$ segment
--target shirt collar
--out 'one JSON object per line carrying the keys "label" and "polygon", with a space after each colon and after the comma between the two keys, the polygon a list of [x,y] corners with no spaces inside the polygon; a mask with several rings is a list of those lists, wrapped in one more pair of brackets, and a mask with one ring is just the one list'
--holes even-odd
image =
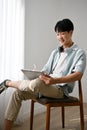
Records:
{"label": "shirt collar", "polygon": [[[75,44],[74,43],[71,47],[67,48],[64,49],[64,52],[69,53],[73,52],[71,51],[76,51],[78,48],[79,47]],[[63,47],[61,45],[59,48],[59,52],[63,52]]]}

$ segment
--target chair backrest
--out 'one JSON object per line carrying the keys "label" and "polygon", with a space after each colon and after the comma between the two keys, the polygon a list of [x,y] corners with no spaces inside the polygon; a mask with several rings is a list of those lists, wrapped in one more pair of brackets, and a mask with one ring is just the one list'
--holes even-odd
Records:
{"label": "chair backrest", "polygon": [[81,104],[83,102],[83,98],[82,87],[81,80],[79,80],[78,83],[79,95],[79,100]]}

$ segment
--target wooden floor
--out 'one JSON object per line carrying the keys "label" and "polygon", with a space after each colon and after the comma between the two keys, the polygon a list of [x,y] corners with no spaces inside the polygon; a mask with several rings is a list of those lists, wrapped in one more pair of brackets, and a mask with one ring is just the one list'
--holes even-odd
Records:
{"label": "wooden floor", "polygon": [[[62,129],[61,125],[61,121],[60,108],[53,108],[51,111],[51,115],[50,130],[51,130],[80,130],[80,125],[79,112],[79,108],[77,107],[66,107],[66,127],[63,129]],[[34,117],[34,126],[33,130],[45,130],[45,112],[40,114],[39,114]],[[28,120],[24,122],[21,126],[14,126],[12,130],[29,130],[29,118]],[[84,110],[85,126],[85,130],[87,130],[87,104],[84,104]]]}

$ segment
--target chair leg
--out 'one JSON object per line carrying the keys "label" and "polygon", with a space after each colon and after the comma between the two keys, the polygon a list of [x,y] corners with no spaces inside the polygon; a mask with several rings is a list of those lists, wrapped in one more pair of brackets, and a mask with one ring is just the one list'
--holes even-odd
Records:
{"label": "chair leg", "polygon": [[46,130],[49,130],[50,128],[50,107],[51,106],[47,105],[46,116]]}
{"label": "chair leg", "polygon": [[63,105],[61,108],[62,118],[62,128],[65,128],[65,113]]}
{"label": "chair leg", "polygon": [[83,104],[81,104],[80,107],[80,118],[81,130],[84,130],[84,115],[83,108]]}
{"label": "chair leg", "polygon": [[31,100],[31,104],[30,113],[30,130],[33,130],[33,122],[34,110],[34,102],[35,101]]}

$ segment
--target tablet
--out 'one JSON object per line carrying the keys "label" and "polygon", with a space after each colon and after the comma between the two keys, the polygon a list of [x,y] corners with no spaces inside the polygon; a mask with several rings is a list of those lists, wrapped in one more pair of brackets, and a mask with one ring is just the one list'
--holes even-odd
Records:
{"label": "tablet", "polygon": [[28,79],[31,80],[39,77],[42,73],[41,71],[31,70],[21,69],[23,70],[21,70]]}

